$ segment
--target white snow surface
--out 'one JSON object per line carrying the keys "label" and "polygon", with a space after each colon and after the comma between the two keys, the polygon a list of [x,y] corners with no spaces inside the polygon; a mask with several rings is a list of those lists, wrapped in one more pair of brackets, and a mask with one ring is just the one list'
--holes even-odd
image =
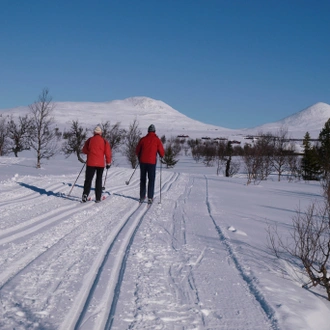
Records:
{"label": "white snow surface", "polygon": [[134,174],[129,184],[125,184],[134,171],[118,157],[116,166],[109,168],[104,192],[105,200],[98,204],[92,202],[80,203],[84,178],[84,170],[73,187],[82,166],[74,156],[66,159],[59,156],[46,162],[37,171],[34,157],[27,154],[21,157],[0,157],[0,330],[40,329],[47,330],[156,329],[315,330],[329,330],[330,318],[330,304],[324,291],[317,287],[312,290],[303,289],[302,285],[306,279],[299,276],[298,269],[275,258],[268,249],[266,230],[269,224],[277,224],[281,235],[288,238],[296,208],[304,209],[312,202],[322,201],[320,184],[316,182],[289,182],[284,179],[279,182],[274,178],[256,185],[246,185],[246,176],[242,173],[233,178],[217,177],[215,168],[197,164],[188,156],[182,156],[174,169],[157,166],[155,201],[148,209],[146,204],[139,205],[139,170]]}

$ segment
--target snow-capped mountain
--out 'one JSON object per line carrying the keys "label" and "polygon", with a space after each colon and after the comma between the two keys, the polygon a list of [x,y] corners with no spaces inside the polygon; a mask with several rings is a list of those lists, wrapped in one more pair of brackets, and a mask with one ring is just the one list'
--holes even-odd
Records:
{"label": "snow-capped mountain", "polygon": [[[158,135],[163,134],[170,135],[183,134],[200,136],[200,132],[210,132],[210,136],[214,137],[219,135],[219,131],[224,132],[230,132],[233,130],[225,128],[203,123],[188,117],[181,113],[162,101],[146,97],[132,97],[122,100],[117,100],[106,102],[55,102],[56,104],[53,115],[57,123],[59,128],[69,128],[72,120],[78,120],[83,126],[92,127],[100,123],[108,121],[112,124],[119,122],[123,128],[128,128],[136,118],[139,127],[143,133],[146,132],[147,128],[150,124],[155,124]],[[20,107],[4,111],[3,114],[23,114],[29,111],[29,107]]]}
{"label": "snow-capped mountain", "polygon": [[321,130],[326,122],[330,117],[330,104],[319,102],[309,107],[283,119],[276,122],[265,124],[246,131],[256,133],[260,131],[265,132],[275,132],[282,128],[287,128],[290,136],[294,138],[302,138],[306,132],[309,132],[312,138],[317,138]]}
{"label": "snow-capped mountain", "polygon": [[[100,123],[108,121],[112,124],[119,122],[123,128],[128,128],[136,118],[139,127],[143,133],[146,132],[147,128],[151,123],[154,124],[159,135],[174,136],[181,134],[188,135],[194,138],[206,135],[212,138],[221,137],[240,139],[245,135],[271,132],[275,133],[281,128],[287,128],[291,138],[303,138],[304,134],[308,131],[312,138],[317,138],[326,121],[330,118],[330,105],[322,102],[317,103],[301,111],[276,122],[266,124],[252,128],[235,130],[208,124],[192,119],[176,110],[167,104],[160,100],[156,100],[148,97],[132,97],[122,100],[115,100],[107,102],[56,102],[56,106],[54,110],[54,114],[57,124],[60,129],[69,129],[72,120],[79,120],[80,124],[91,128]],[[12,114],[15,115],[22,115],[29,111],[29,107],[18,107],[0,112],[3,116]]]}

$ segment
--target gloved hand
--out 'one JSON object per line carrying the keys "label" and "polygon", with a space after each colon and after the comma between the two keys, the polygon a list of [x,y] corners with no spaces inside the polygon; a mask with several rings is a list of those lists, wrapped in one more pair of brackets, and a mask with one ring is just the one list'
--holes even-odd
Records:
{"label": "gloved hand", "polygon": [[106,167],[106,169],[109,169],[111,165],[112,164],[107,164]]}

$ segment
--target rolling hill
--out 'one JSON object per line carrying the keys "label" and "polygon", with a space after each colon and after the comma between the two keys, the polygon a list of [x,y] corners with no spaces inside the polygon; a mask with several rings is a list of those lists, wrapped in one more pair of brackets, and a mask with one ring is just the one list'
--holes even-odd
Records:
{"label": "rolling hill", "polygon": [[[84,126],[91,128],[102,122],[108,121],[112,124],[119,122],[123,128],[127,128],[136,119],[143,134],[152,122],[156,127],[158,135],[175,136],[181,134],[188,135],[193,138],[200,137],[206,134],[211,138],[222,137],[241,139],[246,135],[270,132],[276,133],[282,127],[287,128],[291,138],[302,138],[308,130],[312,138],[317,138],[320,131],[326,122],[330,117],[330,105],[320,102],[294,114],[278,121],[251,128],[241,129],[236,130],[208,124],[192,119],[176,110],[162,101],[153,99],[148,97],[131,97],[123,100],[115,100],[107,102],[56,102],[54,113],[57,125],[61,129],[69,129],[72,120],[78,120]],[[16,115],[23,115],[29,111],[28,106],[14,108],[2,111],[2,116]]]}
{"label": "rolling hill", "polygon": [[309,107],[283,119],[276,122],[265,124],[245,131],[251,134],[256,133],[260,131],[265,132],[277,132],[280,128],[285,127],[288,129],[289,135],[293,138],[302,138],[308,130],[312,138],[317,138],[321,130],[326,122],[330,117],[330,104],[319,102]]}

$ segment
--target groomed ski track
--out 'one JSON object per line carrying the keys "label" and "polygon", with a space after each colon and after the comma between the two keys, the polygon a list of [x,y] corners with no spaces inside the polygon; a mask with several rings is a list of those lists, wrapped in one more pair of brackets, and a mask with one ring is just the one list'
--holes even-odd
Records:
{"label": "groomed ski track", "polygon": [[[146,204],[138,205],[139,180],[137,174],[128,186],[124,182],[131,173],[127,169],[111,168],[107,180],[106,199],[99,204],[92,202],[80,203],[83,179],[79,180],[70,197],[66,195],[70,190],[74,177],[23,177],[14,182],[3,183],[0,195],[1,222],[0,227],[0,328],[5,329],[88,330],[119,329],[232,329],[256,330],[280,329],[272,308],[259,290],[253,274],[246,271],[221,225],[221,203],[219,197],[209,195],[209,187],[218,182],[201,175],[171,173],[163,171],[161,192],[157,181],[154,202],[148,209]],[[10,216],[15,212],[20,221],[13,223]],[[244,329],[240,327],[245,318]],[[198,217],[201,221],[190,221]]]}

